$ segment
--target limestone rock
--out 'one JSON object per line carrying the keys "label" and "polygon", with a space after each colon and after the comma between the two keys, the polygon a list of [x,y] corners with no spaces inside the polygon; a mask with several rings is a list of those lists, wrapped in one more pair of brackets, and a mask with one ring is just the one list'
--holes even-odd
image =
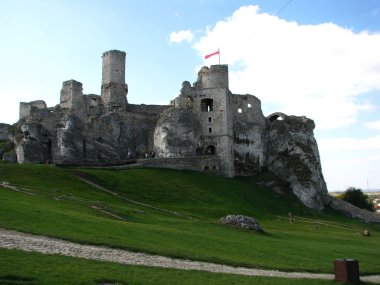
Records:
{"label": "limestone rock", "polygon": [[286,116],[285,114],[275,113],[268,117],[268,169],[276,175],[288,183],[291,190],[300,200],[304,204],[309,207],[319,210],[323,210],[323,203],[321,195],[327,193],[327,188],[323,177],[319,155],[318,146],[313,134],[313,130],[315,126],[313,121],[305,117]]}
{"label": "limestone rock", "polygon": [[83,139],[82,132],[83,128],[82,123],[76,116],[72,115],[64,115],[56,130],[55,136],[53,139],[53,146],[52,157],[54,162],[58,164],[79,164],[84,160],[83,153]]}
{"label": "limestone rock", "polygon": [[17,160],[20,163],[44,163],[48,162],[49,158],[49,151],[48,146],[42,143],[38,142],[34,140],[27,139],[22,141],[18,144],[16,148]]}
{"label": "limestone rock", "polygon": [[227,216],[220,219],[220,222],[223,224],[236,226],[244,229],[253,230],[259,232],[263,232],[263,230],[261,226],[258,221],[254,218],[242,215],[227,215]]}
{"label": "limestone rock", "polygon": [[160,157],[195,156],[197,151],[197,145],[200,139],[202,127],[199,121],[195,115],[192,112],[185,108],[170,108],[163,113],[157,123],[154,134],[154,141],[156,154]]}

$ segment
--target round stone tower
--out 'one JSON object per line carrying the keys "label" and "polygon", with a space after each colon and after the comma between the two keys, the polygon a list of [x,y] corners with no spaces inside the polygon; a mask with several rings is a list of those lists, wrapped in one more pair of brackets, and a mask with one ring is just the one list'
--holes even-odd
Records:
{"label": "round stone tower", "polygon": [[102,80],[101,95],[105,108],[110,111],[117,110],[126,110],[128,87],[125,81],[125,63],[126,53],[122,51],[115,50],[111,50],[103,53],[102,58]]}
{"label": "round stone tower", "polygon": [[212,65],[210,68],[206,67],[202,67],[200,71],[198,72],[197,87],[202,88],[229,88],[228,69],[228,65]]}

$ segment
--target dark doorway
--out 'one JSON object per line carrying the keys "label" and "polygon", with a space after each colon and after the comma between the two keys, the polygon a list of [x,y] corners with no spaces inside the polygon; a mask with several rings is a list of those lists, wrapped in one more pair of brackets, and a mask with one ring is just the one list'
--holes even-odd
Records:
{"label": "dark doorway", "polygon": [[206,149],[206,155],[215,155],[216,153],[216,149],[213,145],[209,145]]}

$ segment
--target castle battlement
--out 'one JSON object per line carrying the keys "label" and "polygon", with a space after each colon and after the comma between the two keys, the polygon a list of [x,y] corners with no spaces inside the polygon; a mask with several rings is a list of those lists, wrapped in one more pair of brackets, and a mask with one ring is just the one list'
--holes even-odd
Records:
{"label": "castle battlement", "polygon": [[202,67],[200,71],[198,73],[198,78],[194,85],[194,87],[201,89],[208,88],[229,88],[228,67],[228,65],[212,65],[210,68],[206,66]]}

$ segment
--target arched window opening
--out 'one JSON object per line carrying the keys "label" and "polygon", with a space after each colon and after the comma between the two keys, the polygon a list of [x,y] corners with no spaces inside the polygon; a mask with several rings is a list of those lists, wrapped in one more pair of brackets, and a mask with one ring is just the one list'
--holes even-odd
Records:
{"label": "arched window opening", "polygon": [[213,99],[203,99],[201,102],[201,111],[204,112],[209,112],[213,111]]}
{"label": "arched window opening", "polygon": [[216,150],[215,146],[211,145],[209,145],[206,149],[206,155],[214,155],[216,154]]}
{"label": "arched window opening", "polygon": [[281,116],[276,114],[276,115],[271,116],[269,119],[270,122],[272,122],[276,120],[283,120],[283,118]]}

